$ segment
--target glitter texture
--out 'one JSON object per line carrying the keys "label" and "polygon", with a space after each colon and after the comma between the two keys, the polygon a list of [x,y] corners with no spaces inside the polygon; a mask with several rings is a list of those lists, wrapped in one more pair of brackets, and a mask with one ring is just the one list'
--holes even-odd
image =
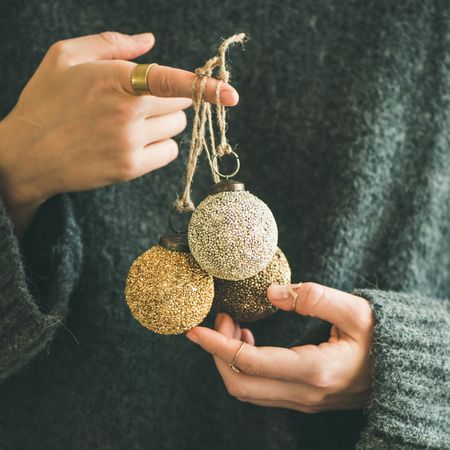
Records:
{"label": "glitter texture", "polygon": [[151,248],[138,257],[131,266],[126,283],[125,294],[127,303],[134,317],[145,327],[157,333],[164,334],[180,334],[201,323],[211,309],[214,293],[214,285],[213,278],[203,271],[196,262],[190,253],[168,250],[158,245]]}
{"label": "glitter texture", "polygon": [[277,308],[271,304],[267,298],[267,289],[271,283],[282,284],[289,284],[291,281],[291,270],[287,259],[281,250],[278,248],[272,260],[267,267],[256,275],[247,279],[239,281],[230,281],[215,279],[215,303],[216,309],[220,312],[225,312],[231,315],[235,320],[249,322],[260,320],[277,311]]}
{"label": "glitter texture", "polygon": [[277,246],[278,232],[276,223],[272,213],[265,203],[247,191],[230,192],[226,191],[211,195],[205,198],[193,213],[189,224],[188,235],[189,246],[192,254],[201,267],[208,273],[217,278],[236,281],[251,277],[264,269],[274,256]]}

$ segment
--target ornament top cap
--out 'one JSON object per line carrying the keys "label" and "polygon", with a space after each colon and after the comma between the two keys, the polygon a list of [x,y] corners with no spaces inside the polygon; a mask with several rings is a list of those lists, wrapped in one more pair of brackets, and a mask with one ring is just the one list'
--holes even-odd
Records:
{"label": "ornament top cap", "polygon": [[210,187],[208,191],[210,195],[215,194],[222,192],[229,191],[245,191],[245,187],[244,183],[240,182],[240,181],[228,179],[229,180],[224,180],[217,183],[211,186]]}
{"label": "ornament top cap", "polygon": [[182,234],[172,233],[167,233],[160,237],[159,245],[164,248],[169,250],[183,252],[188,253],[190,252],[186,235]]}

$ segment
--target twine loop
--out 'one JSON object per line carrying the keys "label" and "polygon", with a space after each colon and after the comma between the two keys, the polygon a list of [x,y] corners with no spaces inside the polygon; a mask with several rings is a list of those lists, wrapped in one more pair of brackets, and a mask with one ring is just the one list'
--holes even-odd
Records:
{"label": "twine loop", "polygon": [[[184,191],[181,196],[175,201],[174,206],[179,212],[189,212],[194,210],[195,206],[191,198],[191,187],[199,156],[204,148],[206,153],[214,182],[220,181],[220,174],[215,167],[215,159],[224,155],[235,153],[228,142],[226,135],[227,128],[226,117],[226,110],[221,101],[220,91],[223,83],[228,83],[230,79],[230,73],[226,64],[226,51],[231,44],[238,43],[243,45],[247,37],[244,33],[238,33],[224,40],[219,47],[216,55],[211,58],[201,67],[196,68],[194,72],[196,76],[192,82],[192,93],[194,113],[194,118],[189,153],[189,157],[186,170]],[[215,143],[211,104],[204,100],[204,94],[208,78],[212,77],[215,68],[218,69],[216,93],[216,120],[220,135],[220,142],[216,145]],[[210,143],[208,146],[205,132],[208,131]]]}

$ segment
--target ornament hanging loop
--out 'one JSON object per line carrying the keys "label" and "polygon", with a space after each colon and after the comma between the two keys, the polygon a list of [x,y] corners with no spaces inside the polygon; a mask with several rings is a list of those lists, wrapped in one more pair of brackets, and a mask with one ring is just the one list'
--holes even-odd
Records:
{"label": "ornament hanging loop", "polygon": [[[226,109],[221,100],[221,88],[223,83],[228,83],[230,79],[230,73],[226,64],[226,52],[230,45],[238,43],[243,44],[248,37],[243,33],[238,33],[224,40],[219,47],[216,55],[211,58],[201,67],[195,69],[195,77],[191,84],[194,112],[194,120],[192,130],[190,146],[183,193],[174,203],[175,208],[180,212],[194,211],[195,206],[191,198],[191,187],[199,156],[204,149],[207,156],[214,182],[218,183],[221,177],[228,179],[239,171],[240,165],[239,157],[233,151],[226,138]],[[210,103],[205,101],[204,96],[207,82],[216,68],[219,72],[217,78],[216,93],[216,118],[220,133],[220,143],[216,146],[214,134],[214,126],[212,116],[212,108]],[[217,168],[217,162],[212,161],[226,154],[235,154],[237,169],[232,174],[226,175],[220,174]],[[210,145],[208,144],[206,135],[209,134]]]}
{"label": "ornament hanging loop", "polygon": [[186,222],[187,223],[183,224],[183,229],[181,229],[174,224],[174,218],[175,214],[179,215],[184,216],[189,213],[193,210],[185,208],[187,209],[185,211],[181,211],[177,209],[172,209],[172,210],[169,215],[168,224],[171,231],[172,231],[178,235],[186,234],[188,226],[187,228],[188,220],[186,216]]}
{"label": "ornament hanging loop", "polygon": [[[240,160],[238,154],[232,150],[229,152],[224,154],[220,154],[218,153],[214,154],[212,161],[212,167],[215,173],[220,177],[224,178],[228,180],[230,178],[234,176],[239,172],[240,168]],[[224,156],[230,156],[234,157],[235,161],[235,170],[228,174],[225,174],[221,173],[218,167],[218,160],[222,158]]]}

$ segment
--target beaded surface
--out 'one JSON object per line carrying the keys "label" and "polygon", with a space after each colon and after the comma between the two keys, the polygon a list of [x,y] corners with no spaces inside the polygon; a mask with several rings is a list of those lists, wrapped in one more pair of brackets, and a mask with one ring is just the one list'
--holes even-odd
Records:
{"label": "beaded surface", "polygon": [[291,270],[287,259],[282,251],[278,248],[272,260],[267,267],[256,275],[247,279],[238,281],[230,281],[215,279],[215,297],[216,309],[220,312],[225,312],[231,315],[235,320],[239,321],[250,322],[262,319],[277,311],[277,308],[271,304],[267,298],[267,289],[271,283],[282,284],[289,284],[291,281]]}
{"label": "beaded surface", "polygon": [[133,263],[129,271],[126,283],[125,294],[127,303],[134,317],[145,327],[157,333],[164,334],[180,334],[201,323],[211,309],[214,293],[214,285],[213,278],[203,271],[196,262],[190,253],[169,250],[157,245],[140,255]]}
{"label": "beaded surface", "polygon": [[277,227],[273,214],[266,204],[248,191],[222,192],[208,196],[199,205],[192,215],[189,225],[188,234],[189,245],[191,252],[199,264],[206,272],[215,277],[227,280],[240,280],[251,277],[264,269],[274,256],[277,247],[278,233]]}

